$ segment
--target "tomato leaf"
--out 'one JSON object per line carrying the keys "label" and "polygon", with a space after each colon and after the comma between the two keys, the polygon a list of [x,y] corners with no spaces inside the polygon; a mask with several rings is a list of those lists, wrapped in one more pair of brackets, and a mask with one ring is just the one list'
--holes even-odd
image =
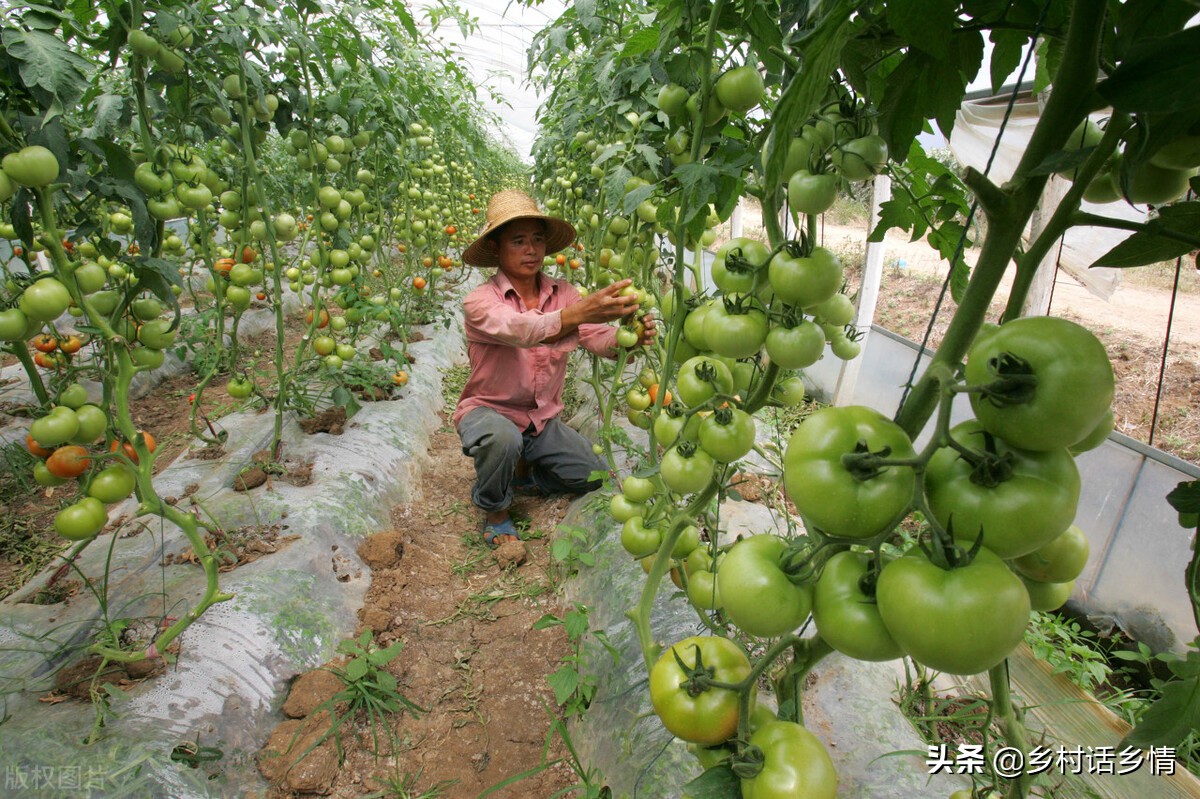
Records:
{"label": "tomato leaf", "polygon": [[1189,202],[1163,207],[1156,218],[1149,221],[1144,230],[1135,233],[1100,257],[1093,265],[1122,268],[1151,264],[1169,260],[1185,255],[1195,249],[1193,244],[1163,236],[1161,231],[1172,231],[1192,235],[1200,225],[1200,202]]}
{"label": "tomato leaf", "polygon": [[1113,9],[1116,25],[1116,35],[1114,43],[1114,61],[1124,61],[1133,43],[1165,31],[1178,31],[1196,12],[1195,6],[1187,0],[1127,0]]}
{"label": "tomato leaf", "polygon": [[1177,746],[1190,733],[1200,730],[1200,675],[1188,679],[1166,682],[1162,687],[1160,698],[1147,708],[1141,720],[1132,731],[1128,733],[1120,743],[1120,747],[1131,746],[1142,749],[1163,746]]}
{"label": "tomato leaf", "polygon": [[944,136],[950,136],[968,84],[979,72],[983,56],[983,36],[977,32],[962,31],[951,38],[946,58],[936,58],[920,50],[910,50],[889,77],[887,88],[881,103],[880,132],[888,143],[889,153],[906,152],[927,121],[933,119]]}
{"label": "tomato leaf", "polygon": [[69,47],[66,42],[43,30],[23,31],[15,27],[4,29],[0,41],[11,58],[18,62],[18,70],[22,81],[43,107],[48,108],[60,106],[69,108],[77,103],[87,89],[92,65]]}
{"label": "tomato leaf", "polygon": [[706,770],[698,777],[687,783],[684,787],[686,794],[696,799],[739,799],[741,795],[740,780],[728,765],[722,764]]}
{"label": "tomato leaf", "polygon": [[1028,37],[1023,32],[1010,30],[997,30],[990,32],[989,38],[993,45],[990,63],[991,86],[993,93],[999,93],[1006,78],[1016,70],[1022,60],[1024,47],[1028,44]]}
{"label": "tomato leaf", "polygon": [[351,392],[343,386],[337,386],[332,393],[332,401],[335,406],[344,407],[346,411],[347,419],[352,418],[362,407]]}
{"label": "tomato leaf", "polygon": [[1169,504],[1179,513],[1200,513],[1200,480],[1187,482],[1180,482],[1166,497]]}
{"label": "tomato leaf", "polygon": [[634,32],[627,38],[624,46],[619,56],[620,60],[655,50],[659,44],[659,31],[657,27],[645,27]]}
{"label": "tomato leaf", "polygon": [[958,0],[893,0],[886,5],[887,20],[897,34],[907,40],[911,47],[924,52],[938,59],[946,58],[957,20]]}
{"label": "tomato leaf", "polygon": [[1146,38],[1108,78],[1097,85],[1097,92],[1120,111],[1161,113],[1186,110],[1200,105],[1200,28],[1189,28],[1164,37]]}

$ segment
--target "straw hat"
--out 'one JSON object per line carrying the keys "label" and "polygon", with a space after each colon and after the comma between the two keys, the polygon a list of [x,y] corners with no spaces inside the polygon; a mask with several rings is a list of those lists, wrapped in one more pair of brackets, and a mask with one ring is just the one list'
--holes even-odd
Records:
{"label": "straw hat", "polygon": [[495,245],[489,242],[489,238],[507,223],[521,219],[540,219],[546,223],[546,253],[553,253],[563,249],[576,239],[576,231],[570,223],[543,213],[532,198],[523,192],[515,190],[497,192],[490,200],[486,212],[486,221],[478,236],[463,252],[462,259],[465,264],[480,267],[499,267],[499,259]]}

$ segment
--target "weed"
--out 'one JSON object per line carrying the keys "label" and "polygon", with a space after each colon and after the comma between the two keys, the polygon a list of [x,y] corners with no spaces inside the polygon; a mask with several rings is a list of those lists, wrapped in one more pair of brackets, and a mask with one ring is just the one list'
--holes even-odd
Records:
{"label": "weed", "polygon": [[1108,681],[1112,671],[1107,659],[1100,650],[1095,632],[1081,628],[1079,624],[1054,614],[1034,612],[1025,633],[1025,639],[1035,657],[1048,663],[1055,674],[1063,674],[1081,689],[1092,692]]}
{"label": "weed", "polygon": [[[561,618],[552,614],[545,614],[533,625],[533,629],[538,630],[562,626],[572,646],[572,652],[563,658],[562,666],[546,678],[554,692],[556,701],[568,717],[582,715],[590,705],[597,688],[596,680],[584,671],[585,661],[582,645],[584,637],[589,633],[588,609],[584,604],[577,603]],[[609,651],[616,663],[619,655],[616,649],[609,643],[604,631],[594,631],[591,635]]]}
{"label": "weed", "polygon": [[344,668],[332,667],[331,671],[343,682],[343,688],[328,701],[331,711],[344,701],[348,708],[345,716],[332,712],[334,734],[345,720],[365,710],[371,727],[376,756],[380,752],[378,742],[378,729],[381,724],[391,738],[393,734],[387,722],[387,714],[407,711],[415,715],[425,711],[398,692],[398,681],[386,668],[399,654],[403,647],[403,641],[397,641],[385,648],[376,648],[370,630],[364,630],[359,639],[343,641],[336,647],[339,653],[351,656]]}
{"label": "weed", "polygon": [[419,769],[415,774],[406,773],[400,774],[384,779],[375,778],[384,786],[381,791],[367,795],[366,799],[437,799],[446,795],[446,791],[457,782],[450,780],[444,780],[418,792],[416,785],[423,771]]}
{"label": "weed", "polygon": [[555,585],[559,585],[571,576],[578,572],[580,566],[589,567],[594,565],[595,561],[593,554],[587,550],[589,539],[588,530],[577,525],[559,525],[559,536],[550,545],[550,576]]}

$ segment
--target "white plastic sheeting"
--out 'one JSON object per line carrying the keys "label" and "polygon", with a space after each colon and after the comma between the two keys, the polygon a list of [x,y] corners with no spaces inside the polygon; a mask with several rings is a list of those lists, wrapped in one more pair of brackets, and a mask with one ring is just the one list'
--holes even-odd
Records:
{"label": "white plastic sheeting", "polygon": [[[1068,232],[1062,242],[1061,253],[1056,252],[1059,266],[1094,294],[1106,300],[1119,286],[1121,270],[1091,266],[1098,258],[1129,236],[1131,232],[1098,227],[1075,227]],[[959,162],[984,172],[1008,110],[1006,101],[987,100],[965,103],[960,107],[948,146]],[[1039,107],[1036,98],[1022,97],[1014,104],[988,175],[993,184],[1002,185],[1011,178],[1028,144],[1039,117]],[[1100,205],[1083,202],[1083,210],[1117,218],[1140,221],[1146,218],[1146,211],[1123,202]],[[1052,176],[1046,196],[1061,196],[1065,180]],[[1097,112],[1092,118],[1102,122],[1106,114]]]}

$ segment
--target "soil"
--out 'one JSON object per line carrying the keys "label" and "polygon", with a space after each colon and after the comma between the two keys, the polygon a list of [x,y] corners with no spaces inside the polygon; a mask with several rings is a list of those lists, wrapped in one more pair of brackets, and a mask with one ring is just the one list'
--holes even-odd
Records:
{"label": "soil", "polygon": [[271,798],[298,797],[314,792],[340,797],[357,797],[373,791],[396,790],[392,795],[470,797],[527,771],[537,772],[488,795],[496,797],[548,797],[575,784],[562,740],[550,733],[557,718],[555,699],[546,679],[572,651],[560,625],[536,631],[533,624],[547,613],[561,615],[546,534],[563,518],[569,499],[519,497],[512,510],[528,540],[490,552],[482,543],[479,528],[483,517],[469,504],[474,471],[452,429],[445,426],[434,435],[429,448],[429,468],[419,483],[432,489],[422,500],[393,509],[393,529],[377,533],[360,546],[359,554],[372,568],[372,582],[359,615],[361,631],[370,629],[379,648],[402,641],[402,651],[385,669],[396,678],[397,692],[421,710],[388,713],[373,723],[360,711],[341,727],[342,762],[339,766],[334,740],[328,736],[335,715],[347,715],[347,707],[332,700],[344,684],[330,670],[346,666],[344,657],[298,677],[283,709],[291,718],[281,723],[260,755],[260,770],[274,782]]}

